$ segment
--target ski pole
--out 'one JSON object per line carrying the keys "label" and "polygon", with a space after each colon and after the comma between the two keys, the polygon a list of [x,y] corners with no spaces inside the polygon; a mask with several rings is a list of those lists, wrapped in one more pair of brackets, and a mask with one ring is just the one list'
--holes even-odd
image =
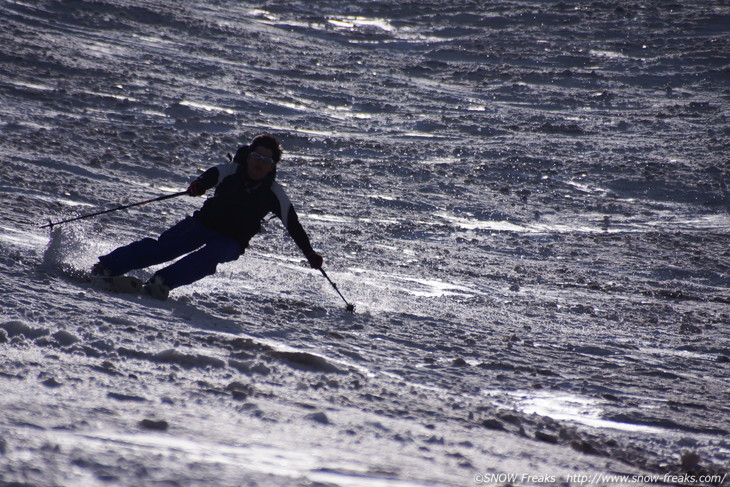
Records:
{"label": "ski pole", "polygon": [[346,311],[351,312],[349,313],[354,313],[355,308],[354,304],[351,304],[347,301],[339,290],[337,286],[329,277],[324,270],[324,269],[321,268],[319,269],[322,274],[329,282],[345,303],[346,305]]}
{"label": "ski pole", "polygon": [[56,222],[50,222],[47,224],[40,226],[40,228],[46,228],[50,226],[51,230],[54,226],[92,217],[108,213],[146,204],[188,194],[186,191],[165,195],[155,198],[130,204],[120,206],[110,209],[96,212]]}

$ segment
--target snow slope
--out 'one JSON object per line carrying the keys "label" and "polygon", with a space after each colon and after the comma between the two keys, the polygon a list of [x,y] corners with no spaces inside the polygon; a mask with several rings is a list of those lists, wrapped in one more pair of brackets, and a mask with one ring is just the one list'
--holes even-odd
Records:
{"label": "snow slope", "polygon": [[[0,410],[0,486],[165,486],[654,485],[726,485],[730,457],[730,214],[730,124],[730,6],[724,1],[459,1],[266,2],[139,0],[6,0],[0,3]],[[221,266],[218,275],[173,292],[168,301],[109,293],[78,278],[101,254],[141,236],[154,236],[201,205],[202,198],[181,197],[46,230],[41,224],[174,192],[259,132],[277,133],[287,150],[278,172],[333,280],[358,310],[353,316],[321,275],[309,269],[275,219],[239,261]]]}

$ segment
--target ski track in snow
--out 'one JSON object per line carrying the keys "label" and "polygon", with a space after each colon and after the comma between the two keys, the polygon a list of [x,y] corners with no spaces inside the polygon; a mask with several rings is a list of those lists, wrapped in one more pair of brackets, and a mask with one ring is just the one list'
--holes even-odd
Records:
{"label": "ski track in snow", "polygon": [[[544,476],[543,483],[520,478],[514,485],[585,485],[571,475],[639,475],[642,481],[605,481],[611,485],[651,484],[650,475],[695,475],[696,482],[668,481],[669,485],[725,485],[730,456],[730,352],[729,154],[730,8],[725,1],[649,2],[530,1],[458,2],[285,2],[78,0],[7,1],[0,3],[0,294],[0,410],[0,485],[48,486],[173,485],[431,486],[502,485],[499,474]],[[197,284],[176,290],[168,301],[113,294],[78,277],[103,253],[139,237],[156,235],[202,204],[202,199],[177,198],[43,231],[41,224],[181,190],[199,173],[264,130],[278,134],[287,150],[279,174],[332,278],[358,311],[350,316],[323,276],[308,269],[277,221],[271,221],[242,258]]]}

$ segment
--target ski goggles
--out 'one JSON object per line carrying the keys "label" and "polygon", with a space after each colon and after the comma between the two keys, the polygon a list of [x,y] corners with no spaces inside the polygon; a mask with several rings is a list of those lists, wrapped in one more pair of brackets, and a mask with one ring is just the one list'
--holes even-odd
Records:
{"label": "ski goggles", "polygon": [[249,154],[255,159],[261,162],[271,165],[275,165],[276,163],[272,158],[264,156],[258,152],[254,151]]}

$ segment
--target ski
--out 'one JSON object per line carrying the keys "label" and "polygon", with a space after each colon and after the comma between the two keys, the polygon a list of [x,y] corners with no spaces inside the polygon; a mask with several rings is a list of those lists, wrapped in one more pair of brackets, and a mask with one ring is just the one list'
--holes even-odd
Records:
{"label": "ski", "polygon": [[91,278],[92,283],[95,282],[100,283],[112,291],[125,294],[135,294],[140,292],[144,289],[144,284],[142,280],[133,276],[121,275],[119,276],[106,277],[96,276]]}
{"label": "ski", "polygon": [[142,280],[136,277],[124,275],[119,276],[105,277],[94,276],[90,281],[100,283],[107,289],[117,293],[126,294],[138,294],[143,293],[160,300],[166,300],[169,294],[169,288],[159,283],[154,282],[145,284]]}
{"label": "ski", "polygon": [[116,276],[111,278],[111,284],[112,288],[115,292],[132,294],[142,292],[144,285],[142,280],[135,277],[122,275],[123,276]]}

